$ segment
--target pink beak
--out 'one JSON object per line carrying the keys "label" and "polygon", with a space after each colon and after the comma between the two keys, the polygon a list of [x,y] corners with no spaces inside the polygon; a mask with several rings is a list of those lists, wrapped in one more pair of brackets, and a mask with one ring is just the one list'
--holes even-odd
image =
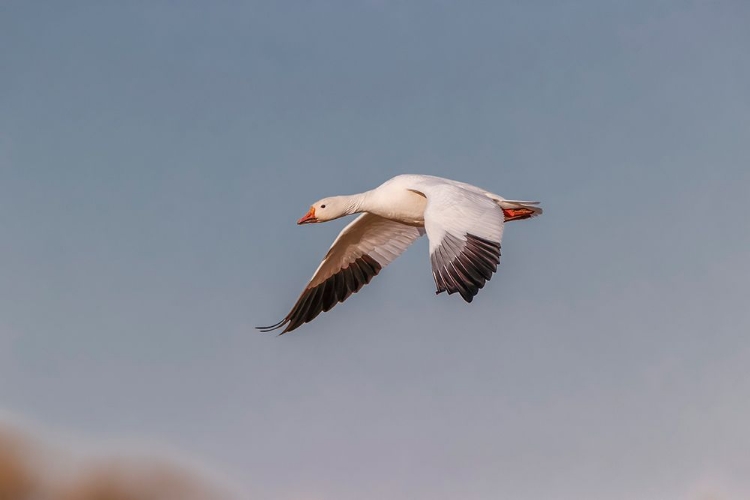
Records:
{"label": "pink beak", "polygon": [[301,218],[297,221],[298,225],[317,222],[317,220],[315,216],[315,208],[310,206],[310,210]]}

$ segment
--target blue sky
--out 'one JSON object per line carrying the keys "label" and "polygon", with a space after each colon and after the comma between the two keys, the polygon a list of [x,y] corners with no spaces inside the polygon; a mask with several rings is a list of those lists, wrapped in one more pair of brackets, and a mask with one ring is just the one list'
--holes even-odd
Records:
{"label": "blue sky", "polygon": [[[98,437],[131,436],[183,449],[233,476],[259,498],[683,499],[713,491],[722,498],[745,498],[750,490],[750,336],[750,225],[745,214],[750,185],[750,31],[750,9],[745,2],[503,2],[469,5],[457,2],[9,2],[0,3],[0,400],[3,409],[46,424]],[[470,182],[507,197],[542,200],[545,216],[506,227],[500,271],[472,304],[434,293],[426,241],[420,241],[355,297],[290,335],[279,338],[252,330],[284,316],[345,221],[298,228],[294,223],[319,197],[364,191],[399,173],[426,173]]]}

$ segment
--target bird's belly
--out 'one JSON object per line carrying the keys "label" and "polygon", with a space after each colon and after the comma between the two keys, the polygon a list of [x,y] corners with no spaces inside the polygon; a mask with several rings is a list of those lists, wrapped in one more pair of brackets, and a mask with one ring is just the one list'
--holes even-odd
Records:
{"label": "bird's belly", "polygon": [[424,227],[424,218],[415,216],[414,217],[403,216],[396,218],[390,218],[407,225],[417,227]]}

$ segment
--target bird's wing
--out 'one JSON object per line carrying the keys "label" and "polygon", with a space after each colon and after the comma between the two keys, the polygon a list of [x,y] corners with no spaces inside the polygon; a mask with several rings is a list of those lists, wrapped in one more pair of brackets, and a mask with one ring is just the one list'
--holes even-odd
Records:
{"label": "bird's wing", "polygon": [[323,260],[291,310],[281,322],[267,327],[258,327],[263,331],[270,331],[284,327],[282,334],[293,330],[305,323],[311,321],[322,312],[327,311],[361,289],[366,284],[384,267],[395,259],[418,238],[424,234],[424,229],[406,225],[369,213],[364,213],[343,229],[336,239]]}
{"label": "bird's wing", "polygon": [[412,190],[426,196],[427,202],[424,214],[425,228],[429,241],[430,256],[434,278],[438,293],[446,291],[450,294],[458,292],[466,302],[470,302],[496,270],[499,263],[504,220],[503,210],[493,200],[482,194],[466,189],[458,183],[443,179],[426,179],[415,184]]}

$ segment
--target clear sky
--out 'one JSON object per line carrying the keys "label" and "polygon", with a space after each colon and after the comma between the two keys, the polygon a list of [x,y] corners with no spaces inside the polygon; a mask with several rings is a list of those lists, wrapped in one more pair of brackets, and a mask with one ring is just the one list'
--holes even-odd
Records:
{"label": "clear sky", "polygon": [[[620,499],[747,498],[750,494],[750,229],[747,216],[750,172],[750,3],[743,1],[589,1],[562,2],[47,2],[3,1],[0,8],[0,407],[28,419],[95,437],[130,436],[165,444],[199,457],[241,482],[258,499]],[[510,198],[539,199],[545,210],[543,217],[507,225],[500,271],[470,305],[455,296],[435,296],[425,240],[419,242],[353,298],[289,335],[259,334],[252,327],[276,322],[286,314],[345,220],[299,228],[294,222],[320,197],[364,191],[399,173],[432,174],[470,182]]]}

